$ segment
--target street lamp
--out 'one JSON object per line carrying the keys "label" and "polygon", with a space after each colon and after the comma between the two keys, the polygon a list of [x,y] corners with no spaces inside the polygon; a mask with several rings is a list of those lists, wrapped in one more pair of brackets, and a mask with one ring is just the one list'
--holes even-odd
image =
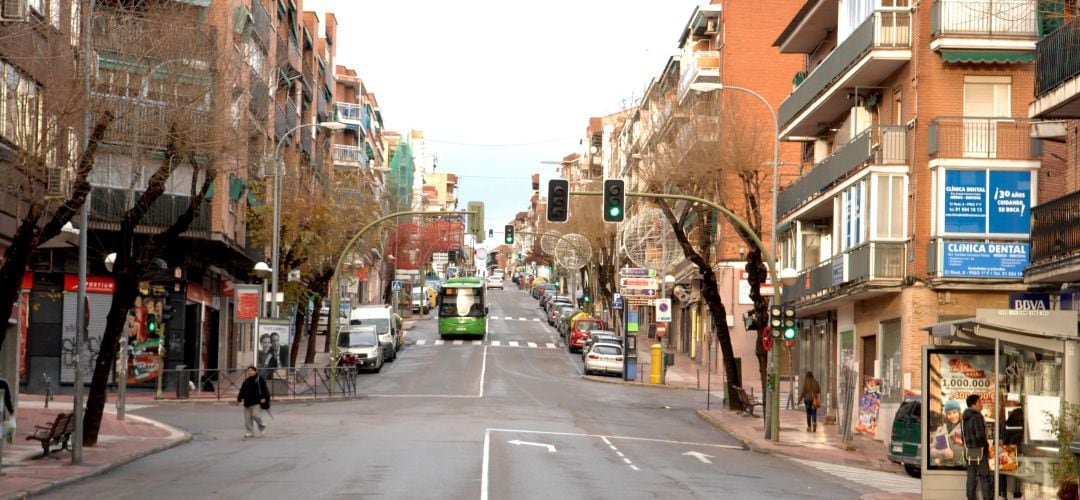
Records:
{"label": "street lamp", "polygon": [[286,139],[294,132],[302,128],[311,127],[320,127],[331,132],[346,129],[346,124],[335,121],[328,121],[317,123],[307,123],[296,126],[284,133],[275,146],[273,159],[274,175],[274,194],[273,211],[271,279],[272,293],[271,316],[276,319],[279,315],[277,298],[279,290],[280,244],[280,237],[281,169],[279,165],[281,161],[280,150]]}
{"label": "street lamp", "polygon": [[[690,85],[691,89],[699,92],[722,91],[727,89],[739,91],[752,95],[763,103],[769,111],[774,125],[774,136],[773,183],[772,204],[771,245],[773,255],[765,260],[770,264],[770,274],[774,279],[781,278],[776,272],[775,258],[777,254],[777,201],[779,185],[779,153],[780,145],[778,116],[772,105],[760,94],[747,88],[719,83],[697,82]],[[769,354],[770,377],[773,388],[769,395],[769,404],[767,413],[769,417],[769,424],[766,430],[766,437],[775,442],[779,442],[779,420],[777,414],[779,410],[779,391],[777,386],[779,375],[779,358],[774,350],[770,349]],[[780,293],[774,292],[772,306],[782,306],[782,297]]]}

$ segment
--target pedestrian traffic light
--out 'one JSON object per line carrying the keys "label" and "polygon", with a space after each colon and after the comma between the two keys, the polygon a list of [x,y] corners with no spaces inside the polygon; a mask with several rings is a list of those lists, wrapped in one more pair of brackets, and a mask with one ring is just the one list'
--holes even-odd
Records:
{"label": "pedestrian traffic light", "polygon": [[785,307],[783,310],[783,319],[782,336],[784,340],[795,340],[797,332],[796,323],[796,313],[794,307]]}
{"label": "pedestrian traffic light", "polygon": [[624,218],[624,204],[625,200],[624,181],[621,179],[606,179],[604,182],[604,206],[603,220],[606,222],[621,222]]}
{"label": "pedestrian traffic light", "polygon": [[504,242],[509,245],[514,243],[514,225],[506,225],[504,228]]}
{"label": "pedestrian traffic light", "polygon": [[781,330],[783,326],[783,318],[784,310],[781,306],[775,305],[770,308],[770,333],[772,337],[777,338],[781,336]]}
{"label": "pedestrian traffic light", "polygon": [[488,238],[493,237],[493,229],[489,229],[488,234]]}
{"label": "pedestrian traffic light", "polygon": [[156,333],[157,327],[157,321],[154,315],[147,315],[147,331],[151,334]]}
{"label": "pedestrian traffic light", "polygon": [[569,184],[567,180],[563,179],[549,179],[547,207],[547,218],[548,222],[566,222],[568,219],[569,203]]}

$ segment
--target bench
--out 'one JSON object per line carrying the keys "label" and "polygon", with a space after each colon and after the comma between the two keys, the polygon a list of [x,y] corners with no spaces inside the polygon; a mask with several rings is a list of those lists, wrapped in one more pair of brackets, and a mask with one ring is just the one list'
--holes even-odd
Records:
{"label": "bench", "polygon": [[44,426],[36,425],[33,433],[27,436],[26,440],[33,440],[40,441],[44,452],[44,456],[50,456],[52,445],[57,444],[61,444],[61,451],[67,449],[69,440],[71,435],[74,431],[75,420],[73,414],[69,413],[60,413],[52,423]]}
{"label": "bench", "polygon": [[735,395],[740,402],[743,408],[743,411],[747,412],[749,415],[754,416],[754,406],[763,406],[763,403],[751,394],[747,394],[745,390],[737,386],[732,386]]}

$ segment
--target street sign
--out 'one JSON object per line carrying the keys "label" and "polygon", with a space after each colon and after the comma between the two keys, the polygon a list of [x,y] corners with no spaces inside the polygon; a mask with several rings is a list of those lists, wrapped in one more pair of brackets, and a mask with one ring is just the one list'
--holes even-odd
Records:
{"label": "street sign", "polygon": [[656,271],[652,269],[638,268],[622,268],[619,272],[620,276],[629,277],[656,277]]}
{"label": "street sign", "polygon": [[657,296],[659,292],[655,289],[637,288],[627,288],[622,290],[624,297],[643,297],[652,298]]}
{"label": "street sign", "polygon": [[641,288],[654,289],[658,288],[658,280],[654,278],[625,277],[620,279],[620,285],[624,288]]}
{"label": "street sign", "polygon": [[622,294],[618,293],[614,293],[613,295],[611,307],[613,309],[623,309],[623,298]]}
{"label": "street sign", "polygon": [[667,298],[657,299],[654,302],[656,310],[656,321],[665,323],[672,321],[671,306],[671,299]]}
{"label": "street sign", "polygon": [[400,292],[402,288],[402,282],[400,281],[393,281],[392,284],[392,291],[395,292]]}
{"label": "street sign", "polygon": [[666,322],[657,322],[656,325],[656,336],[659,338],[663,338],[667,333],[667,326],[668,326]]}

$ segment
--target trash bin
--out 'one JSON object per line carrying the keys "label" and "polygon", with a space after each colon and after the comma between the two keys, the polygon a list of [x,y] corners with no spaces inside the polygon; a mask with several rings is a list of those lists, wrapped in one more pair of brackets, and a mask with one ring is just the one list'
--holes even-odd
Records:
{"label": "trash bin", "polygon": [[675,364],[675,354],[673,353],[664,353],[664,366],[674,366]]}
{"label": "trash bin", "polygon": [[176,365],[177,372],[176,379],[176,397],[179,399],[186,399],[190,397],[190,373],[186,370],[187,366],[183,364]]}

